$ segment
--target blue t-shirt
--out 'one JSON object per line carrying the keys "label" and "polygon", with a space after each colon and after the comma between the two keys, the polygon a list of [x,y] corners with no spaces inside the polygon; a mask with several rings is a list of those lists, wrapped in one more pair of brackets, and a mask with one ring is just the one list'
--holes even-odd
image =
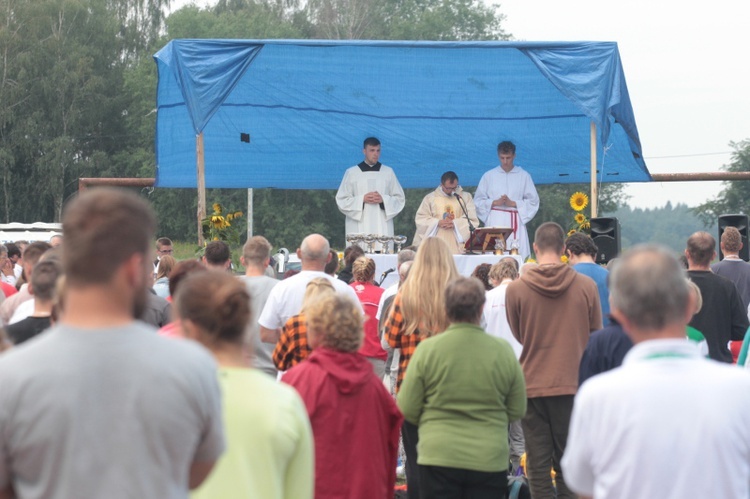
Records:
{"label": "blue t-shirt", "polygon": [[610,323],[609,318],[610,307],[609,304],[609,291],[607,285],[608,270],[605,268],[595,263],[578,263],[573,266],[574,270],[593,279],[597,285],[602,312],[602,319],[605,326]]}

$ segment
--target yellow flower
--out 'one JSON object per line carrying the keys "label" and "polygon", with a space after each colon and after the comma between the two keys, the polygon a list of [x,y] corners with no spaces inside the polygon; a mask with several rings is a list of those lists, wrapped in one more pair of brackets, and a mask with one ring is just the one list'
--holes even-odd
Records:
{"label": "yellow flower", "polygon": [[218,215],[222,213],[222,208],[221,204],[217,203],[214,203],[213,206],[214,213]]}
{"label": "yellow flower", "polygon": [[238,212],[235,212],[233,216],[235,217],[233,218],[238,218],[243,216],[243,213],[240,211],[236,211]]}
{"label": "yellow flower", "polygon": [[588,203],[588,196],[581,192],[576,192],[571,196],[570,200],[570,204],[572,208],[576,211],[581,211],[587,207]]}
{"label": "yellow flower", "polygon": [[580,225],[580,229],[584,230],[588,230],[591,228],[590,223],[589,221],[586,221]]}
{"label": "yellow flower", "polygon": [[233,219],[233,215],[234,214],[231,213],[227,214],[226,219],[227,221],[231,221]]}
{"label": "yellow flower", "polygon": [[581,224],[585,222],[586,220],[586,219],[585,215],[581,213],[577,213],[574,218],[576,223]]}
{"label": "yellow flower", "polygon": [[214,228],[219,229],[223,228],[225,221],[224,217],[223,217],[219,215],[215,215],[211,217],[211,223],[213,224]]}
{"label": "yellow flower", "polygon": [[537,263],[535,259],[530,257],[526,260],[525,264],[526,263]]}
{"label": "yellow flower", "polygon": [[219,237],[217,236],[213,238],[213,241],[218,241],[219,239]]}
{"label": "yellow flower", "polygon": [[565,255],[561,255],[560,259],[562,263],[568,263],[568,257]]}
{"label": "yellow flower", "polygon": [[571,229],[567,234],[568,237],[576,233],[578,231],[575,229]]}

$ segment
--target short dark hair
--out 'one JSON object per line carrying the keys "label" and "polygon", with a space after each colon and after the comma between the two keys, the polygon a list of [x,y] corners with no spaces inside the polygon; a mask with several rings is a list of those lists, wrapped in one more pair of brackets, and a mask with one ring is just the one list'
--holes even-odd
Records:
{"label": "short dark hair", "polygon": [[562,256],[564,245],[564,232],[561,226],[554,222],[545,222],[536,229],[534,242],[540,252],[548,252],[553,251]]}
{"label": "short dark hair", "polygon": [[443,184],[449,181],[451,182],[455,180],[456,181],[458,181],[458,177],[456,173],[452,171],[448,171],[444,173],[443,173],[440,180],[441,184]]}
{"label": "short dark hair", "polygon": [[485,288],[481,281],[472,277],[459,277],[448,284],[444,293],[446,314],[449,321],[453,323],[462,322],[477,323],[480,319],[485,301],[486,301]]}
{"label": "short dark hair", "polygon": [[57,279],[62,273],[60,265],[55,259],[39,262],[34,268],[31,277],[31,284],[34,297],[41,302],[50,302],[54,299],[55,295]]}
{"label": "short dark hair", "polygon": [[332,275],[338,270],[339,266],[339,260],[338,253],[332,249],[328,251],[331,255],[331,258],[325,266],[324,271],[327,274]]}
{"label": "short dark hair", "polygon": [[66,285],[73,286],[108,283],[121,265],[135,254],[147,255],[151,246],[156,226],[155,216],[149,204],[132,192],[115,188],[102,187],[87,190],[67,205],[63,218],[63,230],[66,240],[63,252],[63,268],[66,278]]}
{"label": "short dark hair", "polygon": [[344,263],[345,267],[351,267],[356,259],[362,256],[365,256],[365,252],[360,246],[356,245],[351,245],[345,249],[344,254]]}
{"label": "short dark hair", "polygon": [[378,138],[374,137],[369,137],[364,140],[363,144],[363,148],[367,148],[369,146],[378,146],[382,145]]}
{"label": "short dark hair", "polygon": [[516,148],[515,144],[510,141],[503,141],[498,144],[497,148],[497,152],[500,153],[511,154],[515,154],[516,150]]}
{"label": "short dark hair", "polygon": [[231,255],[230,249],[227,243],[220,240],[209,242],[206,246],[204,254],[207,263],[214,265],[221,265],[226,263],[230,259]]}
{"label": "short dark hair", "polygon": [[687,251],[693,263],[702,266],[708,265],[713,258],[716,246],[716,241],[708,232],[700,231],[691,235],[687,242]]}
{"label": "short dark hair", "polygon": [[586,234],[579,232],[575,232],[568,237],[565,242],[565,249],[574,255],[583,255],[581,254],[589,255],[593,258],[596,258],[598,248],[591,237]]}
{"label": "short dark hair", "polygon": [[21,251],[19,247],[14,243],[8,243],[6,244],[7,252],[7,257],[10,258],[14,256],[18,256],[20,259],[21,255]]}

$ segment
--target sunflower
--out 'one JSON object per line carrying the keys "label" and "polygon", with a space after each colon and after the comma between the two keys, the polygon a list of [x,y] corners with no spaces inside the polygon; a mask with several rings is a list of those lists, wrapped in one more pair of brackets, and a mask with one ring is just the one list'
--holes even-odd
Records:
{"label": "sunflower", "polygon": [[587,207],[588,203],[588,196],[584,193],[580,192],[576,192],[571,196],[570,200],[570,204],[572,208],[576,211],[581,211]]}
{"label": "sunflower", "polygon": [[580,225],[580,229],[585,230],[589,230],[591,227],[591,225],[589,221],[585,221]]}
{"label": "sunflower", "polygon": [[577,230],[576,229],[572,229],[567,233],[567,237],[569,237],[577,232]]}
{"label": "sunflower", "polygon": [[224,227],[225,221],[224,217],[223,217],[219,215],[215,215],[211,217],[211,222],[216,229],[220,229]]}
{"label": "sunflower", "polygon": [[238,211],[234,213],[234,218],[238,218],[243,216],[243,213],[240,211]]}
{"label": "sunflower", "polygon": [[234,216],[232,213],[228,213],[230,214],[227,214],[226,219],[228,222],[232,220]]}
{"label": "sunflower", "polygon": [[217,203],[214,203],[213,205],[213,209],[215,214],[220,215],[222,212],[222,208],[221,204]]}
{"label": "sunflower", "polygon": [[586,221],[586,219],[585,215],[581,213],[577,213],[574,218],[575,222],[580,225]]}
{"label": "sunflower", "polygon": [[568,257],[565,255],[561,255],[560,258],[561,262],[567,264],[568,262]]}

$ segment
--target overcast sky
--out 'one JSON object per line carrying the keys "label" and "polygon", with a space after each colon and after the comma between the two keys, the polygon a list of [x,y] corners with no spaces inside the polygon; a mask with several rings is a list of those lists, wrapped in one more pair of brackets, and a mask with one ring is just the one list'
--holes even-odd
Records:
{"label": "overcast sky", "polygon": [[[500,11],[507,16],[504,28],[518,40],[537,41],[616,41],[618,45],[647,166],[654,173],[711,172],[730,162],[729,141],[738,142],[750,137],[750,66],[747,62],[750,37],[747,26],[750,16],[750,2],[735,0],[716,0],[705,4],[671,0],[630,0],[625,3],[596,0],[506,0],[500,3]],[[630,184],[626,191],[632,196],[631,207],[661,207],[669,200],[693,206],[717,195],[722,185],[717,182],[670,183]]]}
{"label": "overcast sky", "polygon": [[[499,11],[506,15],[505,30],[518,40],[535,41],[614,41],[618,44],[647,166],[652,173],[714,172],[730,162],[730,141],[738,142],[750,137],[750,66],[747,62],[750,50],[750,37],[747,24],[750,19],[750,2],[739,0],[716,0],[706,3],[692,3],[674,0],[630,0],[626,2],[611,2],[598,0],[505,0],[499,3]],[[716,196],[722,187],[719,182],[631,184],[627,186],[631,206],[645,208],[663,206],[668,200],[675,204],[679,202],[694,206]],[[183,0],[173,0],[173,10],[190,2]],[[196,3],[203,5],[210,2],[203,0]],[[498,4],[490,0],[484,0],[488,4]]]}

